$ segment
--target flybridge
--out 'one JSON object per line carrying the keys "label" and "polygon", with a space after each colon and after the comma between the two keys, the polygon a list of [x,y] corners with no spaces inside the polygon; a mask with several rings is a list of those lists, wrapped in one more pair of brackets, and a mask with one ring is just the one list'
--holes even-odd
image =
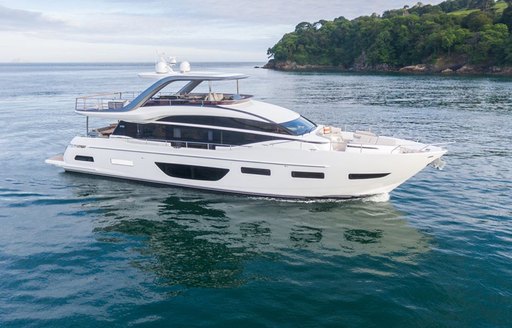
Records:
{"label": "flybridge", "polygon": [[[86,116],[86,135],[89,135],[89,116],[123,119],[122,115],[128,115],[135,119],[142,119],[147,117],[143,114],[151,108],[158,108],[164,106],[226,106],[239,104],[249,100],[253,95],[240,94],[239,80],[249,78],[243,74],[212,72],[191,72],[189,62],[183,62],[180,66],[180,72],[176,72],[172,69],[173,63],[163,63],[159,61],[155,66],[155,72],[140,73],[138,77],[158,80],[137,96],[137,92],[125,92],[103,93],[79,97],[75,101],[75,112]],[[225,93],[213,92],[211,84],[216,81],[236,81],[236,93]],[[163,90],[176,82],[186,82],[176,93]],[[208,82],[208,92],[194,93],[191,92],[204,82]],[[141,112],[135,110],[139,108],[148,109]]]}
{"label": "flybridge", "polygon": [[[204,106],[231,105],[248,100],[253,96],[240,94],[239,80],[248,78],[248,75],[229,73],[191,71],[190,63],[185,61],[180,64],[178,73],[173,68],[176,64],[176,57],[165,58],[167,56],[163,53],[158,56],[154,72],[138,73],[140,78],[159,80],[141,93],[129,92],[100,93],[76,98],[75,105],[75,111],[85,115],[96,112],[124,112],[147,106],[196,105]],[[236,81],[236,93],[220,93],[212,91],[212,81],[228,81],[230,80]],[[188,81],[178,92],[163,92],[162,90],[174,82],[184,82]],[[208,93],[192,93],[193,90],[204,82],[208,82]]]}
{"label": "flybridge", "polygon": [[[75,107],[75,111],[80,112],[94,112],[98,111],[109,112],[131,111],[140,107],[170,105],[230,105],[248,100],[253,96],[245,94],[240,94],[239,80],[248,78],[249,76],[242,74],[207,72],[189,72],[183,73],[173,72],[164,74],[154,73],[140,73],[143,74],[153,74],[160,77],[160,79],[144,91],[137,96],[135,92],[126,92],[102,93],[86,96],[76,98]],[[212,82],[217,81],[228,81],[232,80],[236,82],[236,93],[218,93],[212,91]],[[189,81],[178,92],[162,92],[162,90],[171,84],[180,81]],[[193,93],[191,92],[203,82],[208,82],[208,93]]]}

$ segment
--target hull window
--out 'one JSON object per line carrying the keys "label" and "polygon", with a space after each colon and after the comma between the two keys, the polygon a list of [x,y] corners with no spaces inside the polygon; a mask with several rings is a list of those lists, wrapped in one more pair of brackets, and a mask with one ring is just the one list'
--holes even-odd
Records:
{"label": "hull window", "polygon": [[74,159],[77,161],[83,161],[90,162],[94,162],[94,158],[90,156],[78,155],[76,155]]}
{"label": "hull window", "polygon": [[271,171],[269,169],[253,168],[246,167],[242,167],[241,170],[242,173],[247,174],[262,175],[269,176],[271,175]]}
{"label": "hull window", "polygon": [[389,175],[391,173],[373,173],[363,174],[360,173],[356,174],[350,174],[349,173],[348,178],[352,180],[363,179],[370,179],[381,178]]}
{"label": "hull window", "polygon": [[303,178],[320,179],[324,179],[325,177],[324,173],[320,172],[306,172],[296,171],[292,171],[291,175],[295,178]]}
{"label": "hull window", "polygon": [[223,178],[229,171],[229,169],[210,167],[199,166],[178,164],[156,162],[155,164],[167,175],[172,177],[184,179],[198,180],[209,181],[217,181]]}

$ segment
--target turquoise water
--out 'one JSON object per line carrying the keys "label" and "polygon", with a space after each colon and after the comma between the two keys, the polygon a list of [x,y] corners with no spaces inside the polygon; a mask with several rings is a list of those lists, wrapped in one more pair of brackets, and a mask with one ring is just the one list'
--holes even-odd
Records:
{"label": "turquoise water", "polygon": [[252,77],[241,83],[241,92],[254,94],[258,99],[289,107],[320,123],[328,123],[352,129],[371,129],[375,132],[427,142],[452,142],[443,172],[429,167],[393,192],[389,199],[340,201],[298,202],[234,196],[65,173],[43,163],[46,158],[62,152],[73,135],[84,133],[84,118],[73,113],[75,96],[104,91],[142,90],[150,82],[136,78],[136,73],[153,69],[149,64],[0,65],[0,314],[1,327],[159,326],[389,327],[512,327],[512,150],[512,80],[494,78],[329,74],[296,74],[254,69],[252,64],[193,64],[193,68],[249,73]]}

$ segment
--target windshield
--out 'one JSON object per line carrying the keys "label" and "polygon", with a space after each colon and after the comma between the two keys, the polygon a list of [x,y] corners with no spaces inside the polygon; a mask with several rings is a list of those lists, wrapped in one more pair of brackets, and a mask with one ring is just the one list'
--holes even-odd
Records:
{"label": "windshield", "polygon": [[297,119],[287,122],[280,124],[283,127],[294,135],[302,135],[310,132],[316,128],[316,124],[315,124],[304,117],[303,118],[302,116]]}

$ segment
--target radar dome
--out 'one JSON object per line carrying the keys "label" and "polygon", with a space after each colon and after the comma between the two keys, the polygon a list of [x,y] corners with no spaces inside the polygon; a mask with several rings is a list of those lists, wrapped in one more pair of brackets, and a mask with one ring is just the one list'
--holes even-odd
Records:
{"label": "radar dome", "polygon": [[190,63],[186,61],[185,61],[180,64],[180,72],[183,73],[189,72],[191,69]]}
{"label": "radar dome", "polygon": [[163,74],[167,73],[169,72],[169,68],[166,62],[162,61],[158,61],[155,66],[155,69],[156,73]]}

